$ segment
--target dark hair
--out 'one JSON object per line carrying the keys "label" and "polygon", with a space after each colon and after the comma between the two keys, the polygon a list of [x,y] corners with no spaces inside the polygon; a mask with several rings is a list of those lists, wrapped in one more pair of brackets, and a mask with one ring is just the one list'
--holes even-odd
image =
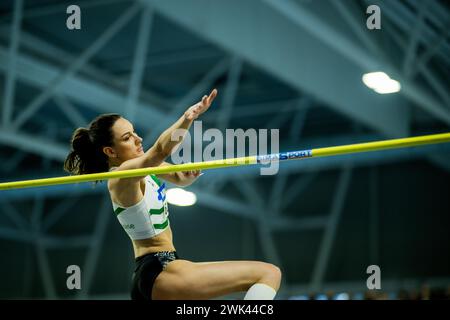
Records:
{"label": "dark hair", "polygon": [[109,170],[108,157],[103,151],[103,147],[113,145],[113,138],[112,127],[117,120],[122,117],[118,114],[104,114],[97,117],[89,124],[88,128],[77,128],[72,137],[71,146],[71,150],[64,162],[64,170],[72,174],[87,174],[92,173],[105,172]]}

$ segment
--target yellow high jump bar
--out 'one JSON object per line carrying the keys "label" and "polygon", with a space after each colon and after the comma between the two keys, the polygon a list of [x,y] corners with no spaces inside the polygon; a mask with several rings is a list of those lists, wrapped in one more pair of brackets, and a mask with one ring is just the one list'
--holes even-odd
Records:
{"label": "yellow high jump bar", "polygon": [[34,187],[83,182],[106,180],[113,178],[120,178],[144,176],[151,174],[161,174],[181,171],[198,170],[203,170],[236,166],[257,164],[272,161],[279,161],[332,156],[357,153],[411,147],[424,145],[450,142],[450,132],[448,133],[436,134],[405,138],[362,143],[297,151],[277,153],[278,154],[259,155],[244,157],[183,164],[169,166],[144,168],[128,170],[79,175],[66,176],[40,179],[0,183],[0,190]]}

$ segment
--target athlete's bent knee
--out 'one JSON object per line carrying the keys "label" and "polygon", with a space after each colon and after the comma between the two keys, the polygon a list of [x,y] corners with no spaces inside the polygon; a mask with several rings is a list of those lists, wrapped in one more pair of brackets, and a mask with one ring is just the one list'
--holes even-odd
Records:
{"label": "athlete's bent knee", "polygon": [[279,267],[275,265],[267,263],[265,263],[264,266],[265,271],[262,279],[262,282],[267,282],[267,284],[271,286],[276,290],[280,289],[279,288],[282,276],[282,273]]}

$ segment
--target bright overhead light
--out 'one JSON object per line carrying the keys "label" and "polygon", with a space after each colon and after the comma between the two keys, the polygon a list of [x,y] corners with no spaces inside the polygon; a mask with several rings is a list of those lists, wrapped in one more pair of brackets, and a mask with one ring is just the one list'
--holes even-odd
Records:
{"label": "bright overhead light", "polygon": [[190,192],[180,188],[171,188],[166,191],[166,195],[167,199],[168,202],[174,205],[181,206],[190,206],[195,204],[197,199],[195,194],[192,192]]}
{"label": "bright overhead light", "polygon": [[349,295],[346,293],[340,293],[336,295],[334,299],[335,300],[349,300]]}
{"label": "bright overhead light", "polygon": [[372,73],[367,73],[363,75],[362,80],[366,86],[372,89],[376,92],[380,94],[385,94],[394,93],[400,91],[401,87],[400,83],[395,80],[390,78],[386,73],[382,72],[370,72]]}

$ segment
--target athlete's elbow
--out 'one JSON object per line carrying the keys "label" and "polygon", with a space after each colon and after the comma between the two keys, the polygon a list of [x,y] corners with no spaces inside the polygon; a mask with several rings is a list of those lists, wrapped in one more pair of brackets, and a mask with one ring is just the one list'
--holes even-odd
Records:
{"label": "athlete's elbow", "polygon": [[194,182],[190,181],[182,181],[178,183],[177,186],[181,187],[185,187],[189,186]]}
{"label": "athlete's elbow", "polygon": [[162,147],[155,144],[142,156],[142,164],[139,166],[143,168],[148,167],[156,167],[162,164],[165,160],[167,158],[170,156],[170,153],[166,152]]}
{"label": "athlete's elbow", "polygon": [[171,155],[172,151],[169,145],[165,145],[159,142],[158,141],[155,145],[155,152],[158,158],[160,158],[164,161],[166,159]]}
{"label": "athlete's elbow", "polygon": [[180,187],[186,187],[192,184],[194,182],[189,179],[184,178],[181,174],[177,172],[176,175],[176,180],[175,185],[179,186]]}

